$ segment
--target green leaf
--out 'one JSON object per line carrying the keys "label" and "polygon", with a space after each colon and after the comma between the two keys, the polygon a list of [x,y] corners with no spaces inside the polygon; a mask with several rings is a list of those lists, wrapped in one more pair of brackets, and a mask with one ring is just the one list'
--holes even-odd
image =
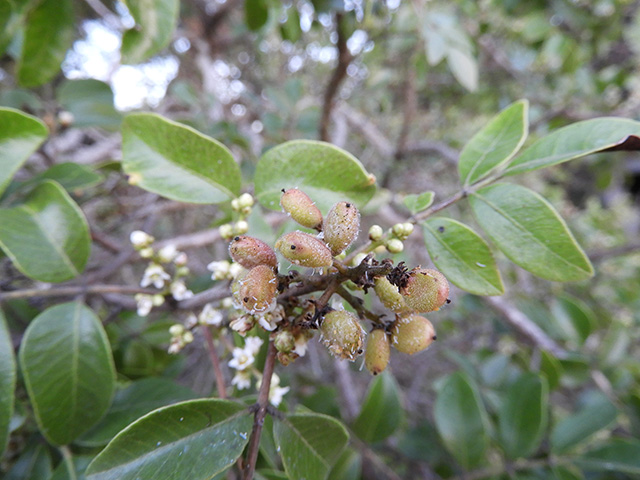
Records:
{"label": "green leaf", "polygon": [[512,104],[495,117],[466,144],[460,155],[458,166],[461,183],[465,186],[472,184],[485,177],[501,166],[509,162],[523,144],[528,134],[528,101],[521,100]]}
{"label": "green leaf", "polygon": [[200,399],[189,401],[155,410],[141,418],[119,433],[93,461],[87,469],[87,480],[207,480],[231,466],[241,454],[250,437],[253,418],[242,404],[218,399]]}
{"label": "green leaf", "polygon": [[562,366],[558,359],[552,354],[542,349],[541,354],[540,373],[546,377],[550,391],[553,390],[559,385],[563,372]]}
{"label": "green leaf", "polygon": [[592,435],[608,426],[616,420],[618,411],[614,405],[604,396],[598,396],[597,400],[584,407],[575,413],[565,418],[556,424],[550,436],[551,449],[554,453],[559,454],[569,451],[574,447],[587,440]]}
{"label": "green leaf", "polygon": [[224,145],[188,127],[154,114],[131,114],[124,119],[122,128],[123,142],[123,169],[130,177],[130,183],[173,200],[195,203],[218,203],[234,198],[239,194],[241,185],[241,175],[240,170],[231,153]]}
{"label": "green leaf", "polygon": [[57,468],[53,472],[51,476],[48,480],[84,480],[84,473],[87,467],[92,460],[94,456],[82,455],[74,455],[70,457],[69,461],[61,461]]}
{"label": "green leaf", "polygon": [[477,61],[471,52],[454,48],[449,48],[447,56],[447,62],[452,73],[458,82],[469,91],[472,92],[476,91],[478,86],[478,66]]}
{"label": "green leaf", "polygon": [[393,434],[401,424],[403,410],[398,385],[393,376],[386,371],[382,374],[375,377],[371,382],[360,412],[353,425],[353,430],[365,443],[373,443],[381,441]]}
{"label": "green leaf", "polygon": [[46,445],[36,441],[31,441],[9,471],[3,478],[3,480],[37,480],[48,479],[51,474],[52,468],[52,461],[47,449]]}
{"label": "green leaf", "polygon": [[269,8],[266,0],[245,0],[245,22],[250,31],[257,31],[267,23],[269,14]]}
{"label": "green leaf", "polygon": [[48,136],[48,130],[44,123],[32,116],[11,108],[0,108],[0,165],[0,195],[3,193],[14,174]]}
{"label": "green leaf", "polygon": [[285,22],[281,24],[280,30],[282,39],[295,43],[300,39],[302,35],[302,31],[300,23],[300,18],[299,13],[297,8],[294,4],[293,6],[287,9],[286,12],[287,17]]}
{"label": "green leaf", "polygon": [[467,375],[460,372],[456,372],[448,377],[445,381],[437,396],[434,409],[434,416],[436,427],[447,449],[460,464],[467,470],[481,464],[485,458],[484,453],[488,444],[486,412],[485,408],[474,385]]}
{"label": "green leaf", "polygon": [[16,383],[16,364],[14,351],[10,333],[2,310],[0,308],[0,458],[7,444],[9,432],[10,422],[13,415],[14,405],[14,395]]}
{"label": "green leaf", "polygon": [[536,193],[522,186],[502,183],[483,188],[470,196],[470,202],[476,218],[478,222],[489,236],[511,261],[542,278],[554,281],[577,281],[589,278],[593,275],[593,267],[571,233],[564,221],[549,202]]}
{"label": "green leaf", "polygon": [[131,423],[144,415],[157,408],[178,402],[195,398],[195,393],[189,389],[181,386],[168,379],[151,377],[134,382],[124,389],[117,392],[112,404],[104,418],[93,428],[75,442],[85,446],[98,446],[105,445],[119,432]]}
{"label": "green leaf", "polygon": [[591,333],[596,325],[596,320],[594,312],[583,302],[578,299],[565,295],[554,300],[551,306],[551,310],[555,325],[562,335],[565,340],[570,340],[581,346]]}
{"label": "green leaf", "polygon": [[179,8],[179,0],[127,0],[126,4],[136,23],[135,27],[126,31],[123,36],[121,49],[122,63],[127,64],[135,64],[143,62],[158,53],[169,44],[178,20]]}
{"label": "green leaf", "polygon": [[78,302],[71,302],[52,307],[44,311],[31,322],[24,335],[19,354],[24,380],[41,432],[54,445],[68,444],[99,421],[106,412],[111,402],[115,388],[115,371],[109,343],[100,321],[90,309]]}
{"label": "green leaf", "polygon": [[524,373],[506,390],[506,398],[498,413],[499,425],[499,437],[503,448],[508,457],[512,459],[531,456],[537,450],[546,430],[548,415],[548,389],[546,380],[533,373]]}
{"label": "green leaf", "polygon": [[406,195],[403,200],[404,205],[405,205],[413,215],[424,210],[430,206],[433,202],[434,196],[434,192],[428,191],[418,195],[414,194]]}
{"label": "green leaf", "polygon": [[501,277],[491,250],[485,241],[477,233],[467,226],[455,220],[442,217],[434,217],[427,220],[423,225],[423,231],[425,243],[430,256],[437,268],[442,271],[450,282],[462,289],[477,295],[500,295],[504,293],[504,288]]}
{"label": "green leaf", "polygon": [[52,80],[60,70],[60,66],[67,52],[71,48],[75,31],[72,0],[43,0],[28,14],[20,58],[18,63],[17,72],[18,83],[22,86],[29,87],[39,86]]}
{"label": "green leaf", "polygon": [[360,480],[362,477],[361,473],[362,467],[362,457],[360,453],[354,449],[350,448],[346,448],[332,469],[328,477],[328,480]]}
{"label": "green leaf", "polygon": [[77,276],[84,268],[90,254],[90,238],[87,224],[82,212],[68,194],[54,181],[45,181],[33,190],[26,199],[24,204],[8,209],[0,209],[0,245],[21,272],[31,278],[46,282],[61,282]]}
{"label": "green leaf", "polygon": [[280,452],[285,470],[289,478],[312,480],[322,480],[326,479],[332,467],[340,456],[348,441],[349,436],[343,425],[332,417],[318,414],[296,414],[279,421],[274,421],[274,438]]}
{"label": "green leaf", "polygon": [[0,2],[0,56],[2,56],[11,42],[14,36],[20,29],[27,11],[36,3],[36,0],[14,0]]}
{"label": "green leaf", "polygon": [[52,180],[57,182],[67,191],[73,193],[95,185],[104,180],[104,177],[87,166],[75,163],[67,162],[54,165],[45,171],[35,176],[27,182],[30,184],[36,184],[46,180]]}
{"label": "green leaf", "polygon": [[122,115],[114,108],[114,96],[110,86],[103,82],[93,79],[82,79],[80,80],[66,80],[59,88],[57,92],[57,99],[63,109],[73,114],[73,121],[72,126],[76,128],[99,127],[116,130],[122,122]]}
{"label": "green leaf", "polygon": [[575,123],[559,129],[540,139],[525,150],[511,162],[505,173],[511,175],[522,173],[558,164],[594,153],[610,150],[636,150],[640,148],[640,122],[616,117],[603,117]]}
{"label": "green leaf", "polygon": [[586,453],[576,461],[579,466],[588,471],[604,471],[615,472],[619,474],[626,473],[634,475],[640,474],[640,441],[636,439],[626,439],[612,438],[604,445]]}
{"label": "green leaf", "polygon": [[346,151],[325,142],[302,140],[294,140],[279,145],[266,152],[261,158],[256,168],[255,179],[255,193],[261,204],[267,208],[274,210],[280,210],[279,202],[282,188],[299,188],[312,198],[322,211],[327,212],[337,201],[351,201],[361,208],[369,201],[375,192],[375,177],[367,172],[359,161]]}

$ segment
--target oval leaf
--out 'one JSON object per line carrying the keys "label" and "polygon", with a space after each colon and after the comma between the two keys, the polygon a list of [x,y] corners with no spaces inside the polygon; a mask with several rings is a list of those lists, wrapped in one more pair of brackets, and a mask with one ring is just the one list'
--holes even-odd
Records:
{"label": "oval leaf", "polygon": [[569,230],[566,224],[550,203],[536,193],[524,187],[512,184],[496,184],[480,190],[470,196],[470,202],[478,222],[489,236],[511,261],[542,278],[554,281],[577,281],[589,278],[593,275],[593,267]]}
{"label": "oval leaf", "polygon": [[14,395],[16,383],[16,365],[14,351],[9,330],[2,310],[0,308],[0,456],[2,456],[8,440],[10,422],[13,414],[14,404]]}
{"label": "oval leaf", "polygon": [[17,73],[18,82],[21,86],[30,87],[41,85],[51,80],[60,70],[60,66],[67,52],[71,48],[75,31],[73,6],[71,0],[43,0],[28,14],[27,21]]}
{"label": "oval leaf", "polygon": [[506,398],[498,413],[499,425],[499,437],[503,448],[508,457],[512,459],[529,456],[536,451],[544,435],[546,429],[548,416],[548,389],[546,380],[532,373],[526,373],[519,378],[507,389]]}
{"label": "oval leaf", "polygon": [[0,108],[0,165],[0,195],[3,193],[14,174],[47,137],[48,130],[44,123],[37,118],[14,109],[8,108]]}
{"label": "oval leaf", "polygon": [[283,420],[274,422],[274,438],[282,459],[285,470],[289,478],[312,480],[322,480],[326,479],[332,467],[340,456],[348,441],[349,436],[343,425],[332,417],[319,414],[299,414],[289,416]]}
{"label": "oval leaf", "polygon": [[179,0],[127,0],[126,4],[136,23],[135,27],[125,32],[123,36],[121,52],[122,56],[122,63],[129,64],[141,63],[161,51],[170,41],[177,22],[179,10]]}
{"label": "oval leaf", "polygon": [[90,239],[88,226],[81,210],[60,185],[52,181],[44,181],[31,192],[23,204],[9,209],[0,209],[0,245],[21,272],[34,279],[46,282],[61,282],[75,277],[84,269],[90,253]]}
{"label": "oval leaf", "polygon": [[608,443],[598,448],[588,452],[578,459],[576,463],[587,471],[606,471],[615,472],[619,474],[624,473],[640,475],[640,442],[636,439],[621,439],[615,438],[608,441]]}
{"label": "oval leaf", "polygon": [[150,377],[132,383],[126,388],[117,392],[112,404],[104,418],[93,428],[75,442],[85,446],[100,446],[105,445],[119,432],[131,423],[154,409],[181,401],[190,400],[196,397],[194,392],[168,379]]}
{"label": "oval leaf", "polygon": [[447,378],[437,396],[434,411],[434,418],[437,429],[447,449],[465,469],[470,469],[480,464],[483,460],[488,441],[486,427],[486,411],[476,390],[467,375],[460,372],[456,372]]}
{"label": "oval leaf", "polygon": [[404,205],[405,205],[413,215],[424,210],[429,207],[433,203],[434,197],[434,192],[428,191],[418,195],[416,194],[406,195],[403,200]]}
{"label": "oval leaf", "polygon": [[57,99],[62,107],[73,115],[73,128],[100,127],[114,130],[120,127],[122,116],[114,107],[114,94],[109,84],[93,79],[80,79],[78,80],[67,80],[57,89]]}
{"label": "oval leaf", "polygon": [[106,412],[111,402],[115,388],[115,369],[108,339],[100,321],[90,309],[78,302],[71,302],[49,308],[36,317],[26,330],[19,353],[20,361],[26,387],[41,431],[50,442],[57,445],[67,444],[98,422]]}
{"label": "oval leaf", "polygon": [[378,442],[393,434],[399,426],[402,420],[402,407],[398,385],[394,378],[387,371],[373,379],[370,385],[360,413],[353,426],[353,431],[364,441],[368,443]]}
{"label": "oval leaf", "polygon": [[318,206],[323,212],[327,212],[333,204],[339,201],[351,201],[359,207],[364,206],[371,198],[375,192],[375,177],[367,172],[359,161],[346,151],[327,143],[316,141],[297,140],[284,143],[269,150],[261,158],[256,168],[255,179],[255,190],[257,198],[264,207],[274,210],[280,210],[281,189],[298,188],[306,193]]}
{"label": "oval leaf", "polygon": [[437,268],[442,271],[450,282],[462,289],[477,295],[500,295],[504,293],[503,283],[494,258],[489,246],[477,233],[467,226],[457,221],[448,218],[436,217],[427,220],[423,225],[423,231],[425,243],[430,256]]}
{"label": "oval leaf", "polygon": [[215,399],[198,399],[158,409],[139,419],[117,435],[87,468],[87,480],[208,480],[232,465],[241,454],[250,436],[253,418],[244,406],[230,401]]}
{"label": "oval leaf", "polygon": [[528,134],[528,101],[520,100],[507,107],[495,117],[465,145],[460,155],[458,167],[461,183],[466,186],[472,184],[485,177],[497,168],[506,163],[514,156],[523,144]]}
{"label": "oval leaf", "polygon": [[258,30],[268,22],[269,10],[266,0],[245,0],[245,22],[249,30],[254,31]]}
{"label": "oval leaf", "polygon": [[130,177],[130,183],[173,200],[195,203],[219,203],[239,195],[241,184],[241,173],[229,150],[222,144],[188,127],[154,114],[133,114],[126,117],[122,125],[123,147],[123,169]]}
{"label": "oval leaf", "polygon": [[[505,173],[511,175],[522,173],[558,164],[590,154],[607,150],[614,150],[618,147],[626,149],[625,144],[630,137],[640,137],[640,122],[616,117],[604,117],[579,122],[563,127],[540,139],[525,150],[511,162]],[[637,150],[640,143],[636,141],[629,145],[628,149]]]}

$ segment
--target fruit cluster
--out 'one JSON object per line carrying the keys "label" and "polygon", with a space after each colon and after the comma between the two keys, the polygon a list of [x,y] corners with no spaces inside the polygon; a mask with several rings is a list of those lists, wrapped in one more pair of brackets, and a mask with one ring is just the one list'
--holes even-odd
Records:
{"label": "fruit cluster", "polygon": [[[439,271],[419,267],[409,270],[401,263],[394,267],[392,260],[375,261],[372,250],[384,248],[392,254],[402,249],[397,247],[413,230],[413,224],[397,224],[385,234],[378,225],[369,230],[371,243],[352,254],[352,264],[343,255],[357,238],[360,228],[360,213],[354,204],[346,201],[336,203],[324,217],[313,201],[303,192],[297,189],[283,190],[280,203],[284,211],[302,227],[318,231],[317,235],[300,231],[286,233],[275,242],[275,250],[265,242],[247,235],[237,235],[230,241],[229,252],[232,259],[244,268],[232,283],[231,289],[235,307],[245,314],[231,322],[231,327],[244,334],[258,322],[263,328],[271,332],[281,363],[288,364],[304,353],[306,343],[317,329],[321,332],[323,342],[334,356],[353,361],[365,351],[365,331],[360,321],[371,321],[372,327],[366,346],[365,365],[374,375],[383,371],[388,364],[391,346],[404,353],[413,354],[426,349],[436,338],[434,327],[429,320],[419,314],[435,311],[448,302],[449,286],[447,280]],[[372,288],[385,307],[393,312],[393,319],[389,320],[364,308],[362,299],[352,294],[349,289],[366,293]],[[321,275],[303,275],[297,271],[279,275],[276,250],[291,264],[321,271]],[[335,293],[346,300],[356,313],[330,306],[329,301]],[[306,293],[323,292],[318,298],[308,298]]]}

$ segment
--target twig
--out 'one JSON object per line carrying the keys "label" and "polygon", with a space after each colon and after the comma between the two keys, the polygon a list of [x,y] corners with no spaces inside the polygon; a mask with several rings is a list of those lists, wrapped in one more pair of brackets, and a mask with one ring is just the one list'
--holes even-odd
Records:
{"label": "twig", "polygon": [[204,335],[207,345],[208,354],[212,364],[216,381],[216,384],[219,398],[223,399],[227,398],[226,391],[226,384],[223,373],[220,366],[220,361],[217,354],[210,329],[207,325],[203,325],[201,329]]}
{"label": "twig", "polygon": [[135,294],[140,293],[152,295],[159,293],[155,290],[133,286],[97,284],[99,285],[71,286],[55,287],[47,289],[26,289],[0,293],[0,303],[14,299],[38,297],[56,297],[71,296],[83,294]]}
{"label": "twig", "polygon": [[621,256],[635,253],[640,252],[640,242],[633,242],[626,245],[619,246],[606,249],[589,252],[588,256],[591,261],[603,261],[613,257]]}

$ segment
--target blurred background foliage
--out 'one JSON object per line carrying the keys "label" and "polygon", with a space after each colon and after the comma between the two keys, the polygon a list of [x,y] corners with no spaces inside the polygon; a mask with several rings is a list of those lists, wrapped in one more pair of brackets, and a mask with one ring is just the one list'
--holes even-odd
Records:
{"label": "blurred background foliage", "polygon": [[[269,147],[296,138],[327,140],[353,153],[376,176],[380,190],[364,211],[363,232],[374,222],[387,227],[410,216],[402,197],[432,190],[440,200],[458,191],[457,156],[464,143],[502,108],[521,98],[530,99],[531,140],[572,122],[606,115],[640,119],[640,2],[633,0],[438,0],[392,1],[154,0],[149,3],[160,18],[156,19],[137,2],[54,0],[4,0],[0,6],[0,105],[19,109],[43,119],[52,132],[47,141],[17,175],[3,196],[10,201],[12,189],[35,178],[54,178],[65,185],[88,217],[94,244],[87,277],[137,285],[142,267],[134,262],[116,264],[132,230],[145,229],[160,239],[182,238],[196,276],[190,286],[196,292],[212,285],[204,266],[212,260],[226,258],[225,242],[203,242],[192,235],[230,220],[229,207],[179,204],[130,186],[120,171],[120,123],[127,110],[154,111],[189,125],[229,146],[240,163],[248,190],[258,157]],[[606,153],[528,174],[516,180],[546,196],[561,213],[596,267],[593,279],[568,285],[539,280],[496,254],[505,279],[505,297],[480,298],[454,289],[453,304],[437,315],[438,343],[417,357],[392,356],[391,376],[381,377],[367,394],[372,379],[356,365],[337,363],[314,343],[308,355],[279,373],[292,390],[286,402],[340,418],[353,427],[353,440],[329,478],[493,478],[622,479],[640,476],[640,157],[636,154]],[[105,324],[122,384],[149,377],[168,377],[202,395],[212,394],[214,381],[202,342],[196,342],[177,357],[167,355],[168,327],[178,319],[172,311],[139,318],[130,302],[115,295],[90,299]],[[6,478],[47,478],[61,457],[40,440],[21,386],[1,469]],[[29,321],[50,303],[45,299],[4,302],[5,314],[16,346]],[[259,212],[250,218],[251,231],[272,240],[282,217]],[[31,285],[5,258],[1,260],[0,289],[7,291]],[[418,232],[408,239],[403,256],[412,263],[431,264]],[[75,447],[81,465],[95,444],[89,435]],[[455,204],[446,214],[474,225],[468,210]],[[262,466],[276,470],[265,450]]]}

